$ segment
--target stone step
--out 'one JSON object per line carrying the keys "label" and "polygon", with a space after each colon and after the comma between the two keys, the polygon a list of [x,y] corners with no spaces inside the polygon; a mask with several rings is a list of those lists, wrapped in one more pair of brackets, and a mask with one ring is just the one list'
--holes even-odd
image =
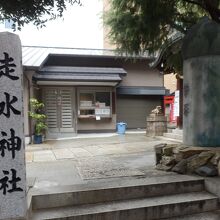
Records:
{"label": "stone step", "polygon": [[168,138],[180,140],[182,141],[183,140],[183,136],[179,134],[175,133],[164,133],[163,136]]}
{"label": "stone step", "polygon": [[180,143],[184,142],[181,140],[170,138],[168,138],[164,136],[156,136],[155,138],[159,140],[162,140],[168,142],[170,142],[173,143],[171,142]]}
{"label": "stone step", "polygon": [[175,128],[177,129],[172,129],[172,133],[176,134],[183,135],[183,130],[181,129]]}
{"label": "stone step", "polygon": [[168,142],[166,141],[178,143],[183,143],[183,141],[181,140],[170,138],[169,138],[162,136],[156,136],[155,138],[159,140],[162,140]]}
{"label": "stone step", "polygon": [[175,194],[182,193],[194,192],[198,192],[204,190],[204,179],[185,175],[178,176],[173,174],[159,177],[143,178],[132,180],[115,181],[109,182],[93,183],[82,185],[54,187],[33,193],[32,200],[32,210],[66,206],[106,202],[121,200],[126,200],[130,199],[143,198]]}
{"label": "stone step", "polygon": [[205,192],[194,192],[192,193],[188,193],[171,195],[156,197],[136,199],[126,200],[93,204],[77,206],[62,207],[58,208],[44,209],[34,211],[32,217],[33,220],[53,219],[54,220],[62,219],[83,220],[132,220],[136,219],[141,220],[145,220],[167,218],[189,214],[199,213],[218,209],[218,198],[209,193]]}
{"label": "stone step", "polygon": [[177,217],[165,219],[162,220],[219,220],[220,218],[220,210],[216,210],[218,211],[207,212],[196,214],[188,215]]}

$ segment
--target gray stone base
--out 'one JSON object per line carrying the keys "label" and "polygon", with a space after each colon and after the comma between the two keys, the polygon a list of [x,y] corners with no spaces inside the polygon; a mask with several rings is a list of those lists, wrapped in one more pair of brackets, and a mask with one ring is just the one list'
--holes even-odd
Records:
{"label": "gray stone base", "polygon": [[146,131],[146,135],[149,136],[153,137],[156,136],[163,136],[164,133],[167,132],[167,120],[166,116],[153,114],[150,114],[149,118],[148,116],[147,118]]}

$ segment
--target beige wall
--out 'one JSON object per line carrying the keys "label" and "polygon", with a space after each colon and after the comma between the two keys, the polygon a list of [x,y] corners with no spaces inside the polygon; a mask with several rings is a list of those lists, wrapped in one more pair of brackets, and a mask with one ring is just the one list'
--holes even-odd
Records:
{"label": "beige wall", "polygon": [[[110,42],[109,37],[108,39],[109,28],[108,28],[103,24],[103,48],[106,49],[115,49],[116,47],[117,46],[111,43]],[[104,12],[108,11],[110,7],[109,0],[103,0],[103,12]]]}
{"label": "beige wall", "polygon": [[123,77],[123,81],[120,84],[120,86],[163,86],[163,77],[158,70],[149,68],[146,60],[139,60],[141,61],[136,61],[133,63],[129,62],[125,62],[125,63],[123,66],[123,67],[127,72],[127,76]]}
{"label": "beige wall", "polygon": [[165,88],[170,90],[170,93],[174,93],[172,92],[176,91],[177,87],[177,80],[175,75],[173,74],[167,74],[165,75],[164,76],[164,84]]}

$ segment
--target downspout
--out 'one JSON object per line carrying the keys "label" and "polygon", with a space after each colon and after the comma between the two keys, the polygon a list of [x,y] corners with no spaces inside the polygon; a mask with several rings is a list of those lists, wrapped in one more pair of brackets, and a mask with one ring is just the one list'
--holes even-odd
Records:
{"label": "downspout", "polygon": [[[30,84],[30,80],[29,79],[26,75],[23,67],[23,70],[24,74],[23,74],[26,80],[27,80],[28,86],[28,110],[30,110],[30,104],[29,99],[30,101],[31,93],[30,88],[31,88]],[[28,115],[28,127],[30,139],[30,143],[32,143],[32,129],[30,117]]]}

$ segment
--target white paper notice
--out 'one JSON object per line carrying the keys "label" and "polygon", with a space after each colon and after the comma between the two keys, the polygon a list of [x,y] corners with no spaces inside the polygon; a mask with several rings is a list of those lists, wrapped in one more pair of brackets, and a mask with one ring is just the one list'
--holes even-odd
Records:
{"label": "white paper notice", "polygon": [[96,116],[96,120],[101,120],[101,117],[100,116]]}
{"label": "white paper notice", "polygon": [[178,90],[176,91],[175,91],[174,106],[174,117],[178,117],[179,115],[179,90]]}

